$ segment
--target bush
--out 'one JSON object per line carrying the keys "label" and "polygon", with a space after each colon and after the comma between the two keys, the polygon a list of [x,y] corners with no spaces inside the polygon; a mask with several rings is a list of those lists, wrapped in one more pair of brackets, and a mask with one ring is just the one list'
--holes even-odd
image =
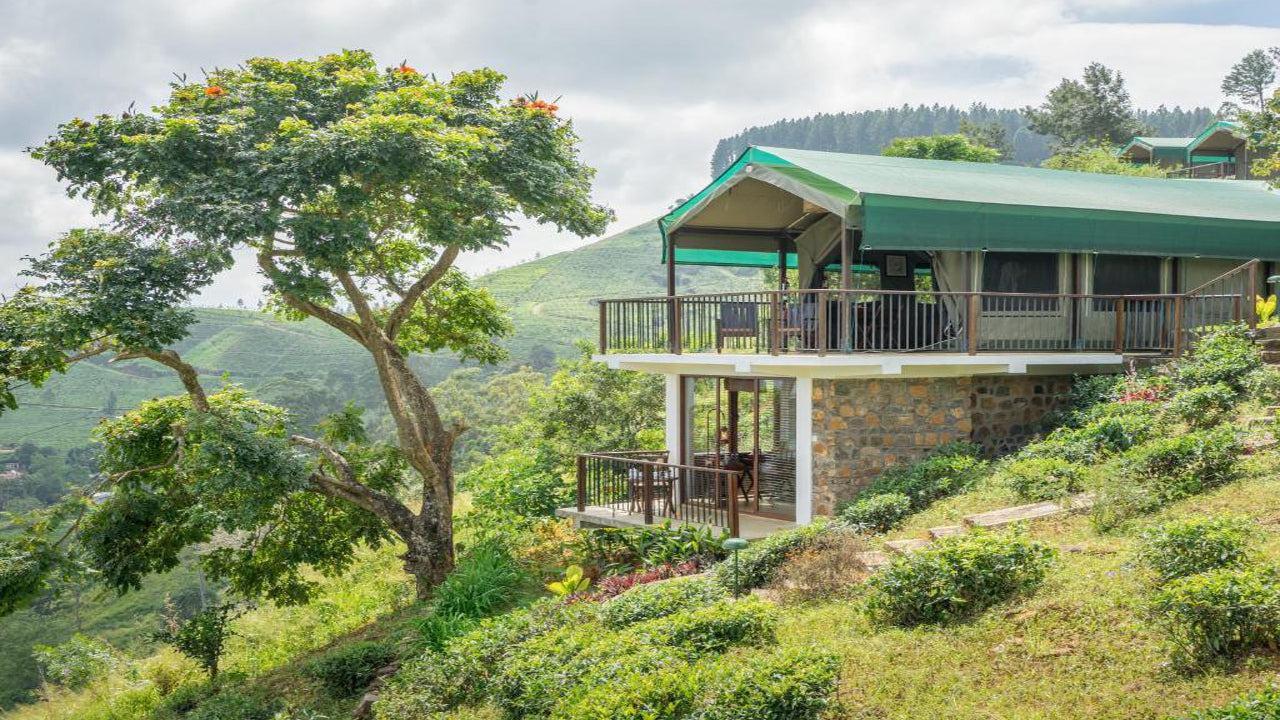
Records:
{"label": "bush", "polygon": [[1245,567],[1217,569],[1171,581],[1158,590],[1151,600],[1149,608],[1154,620],[1166,633],[1171,643],[1175,662],[1186,669],[1230,664],[1255,648],[1273,643],[1280,639],[1280,584],[1274,569]]}
{"label": "bush", "polygon": [[1156,572],[1161,583],[1215,569],[1241,566],[1249,560],[1249,547],[1256,528],[1251,523],[1241,518],[1206,516],[1168,522],[1144,534],[1139,550],[1139,559]]}
{"label": "bush", "polygon": [[650,673],[631,674],[614,684],[597,688],[559,706],[551,716],[557,720],[646,720],[696,718],[703,720],[815,720],[830,708],[839,676],[840,664],[837,656],[808,650],[790,649],[773,651],[767,654],[738,656],[711,664],[679,664]]}
{"label": "bush", "polygon": [[39,668],[41,677],[47,682],[72,690],[81,689],[110,670],[115,661],[112,651],[104,642],[77,633],[68,641],[56,646],[37,645],[32,648],[32,653]]}
{"label": "bush", "polygon": [[275,714],[282,709],[278,701],[262,699],[231,690],[223,690],[202,702],[186,716],[186,720],[271,720]]}
{"label": "bush", "polygon": [[[740,579],[743,590],[767,586],[774,578],[778,570],[789,557],[812,546],[835,530],[829,523],[819,521],[774,534],[753,543],[746,549],[738,553]],[[734,561],[729,560],[717,564],[711,570],[713,580],[726,590],[733,591],[735,579]]]}
{"label": "bush", "polygon": [[1022,459],[1016,459],[1004,464],[998,471],[998,476],[1019,498],[1030,501],[1040,501],[1057,499],[1067,495],[1080,492],[1083,488],[1085,467],[1079,464],[1052,457],[1030,457]]}
{"label": "bush", "polygon": [[1089,375],[1074,377],[1069,394],[1066,412],[1071,419],[1085,417],[1097,405],[1117,399],[1126,379],[1125,375]]}
{"label": "bush", "polygon": [[714,672],[718,677],[710,683],[713,690],[707,709],[699,716],[700,720],[738,720],[744,718],[755,720],[815,720],[831,707],[840,672],[840,661],[837,655],[804,649],[777,650],[762,657],[729,658],[716,665]]}
{"label": "bush", "polygon": [[518,586],[526,577],[521,568],[505,548],[496,543],[488,542],[475,546],[466,553],[455,569],[436,590],[434,596],[434,612],[439,615],[478,618],[489,616],[509,605],[513,601]]}
{"label": "bush", "polygon": [[779,617],[774,607],[758,599],[749,597],[738,601],[722,600],[709,605],[638,624],[632,630],[653,644],[674,646],[696,654],[719,653],[738,645],[760,645],[774,642]]}
{"label": "bush", "polygon": [[243,612],[232,603],[226,603],[205,608],[197,612],[185,621],[179,619],[175,608],[167,604],[165,625],[161,631],[153,635],[154,639],[170,645],[182,654],[196,661],[212,678],[216,678],[219,670],[219,664],[227,640],[234,634],[230,627],[233,620]]}
{"label": "bush", "polygon": [[699,608],[727,597],[726,590],[721,586],[704,579],[678,579],[657,583],[640,585],[608,601],[601,606],[601,620],[607,627],[620,628],[636,623],[667,616],[677,612]]}
{"label": "bush", "polygon": [[1050,458],[1078,464],[1089,464],[1126,450],[1149,439],[1159,432],[1159,403],[1141,399],[1126,401],[1118,400],[1095,406],[1078,427],[1058,428],[1042,441],[1031,444],[1018,453],[1018,459]]}
{"label": "bush", "polygon": [[837,509],[837,515],[843,522],[860,531],[881,533],[888,532],[898,527],[911,512],[911,499],[900,493],[886,493],[864,497]]}
{"label": "bush", "polygon": [[1182,720],[1280,720],[1280,688],[1273,687],[1246,695],[1224,706],[1194,713]]}
{"label": "bush", "polygon": [[727,533],[715,534],[710,528],[696,525],[683,525],[673,528],[669,520],[658,526],[633,528],[601,528],[586,530],[581,534],[577,551],[586,563],[596,566],[607,574],[627,574],[639,568],[651,568],[662,565],[676,565],[687,562],[711,564],[727,555],[722,543],[729,538]]}
{"label": "bush", "polygon": [[945,622],[977,613],[1016,594],[1034,589],[1042,582],[1055,552],[1045,544],[1025,540],[1017,534],[974,533],[941,539],[914,553],[897,559],[869,579],[868,609],[875,618],[894,625],[905,626]]}
{"label": "bush", "polygon": [[1210,428],[1222,422],[1234,408],[1239,398],[1237,391],[1224,383],[1212,384],[1193,387],[1181,391],[1172,397],[1167,406],[1168,412],[1194,428]]}
{"label": "bush", "polygon": [[1229,427],[1215,430],[1199,430],[1158,439],[1135,448],[1123,458],[1124,474],[1129,479],[1151,488],[1153,495],[1163,503],[1171,502],[1224,485],[1235,477],[1237,458],[1242,449],[1235,433]]}
{"label": "bush", "polygon": [[1242,323],[1215,330],[1199,340],[1194,344],[1190,358],[1182,361],[1176,371],[1176,380],[1184,389],[1223,383],[1238,392],[1243,390],[1246,377],[1262,366],[1261,353],[1249,336],[1247,328]]}
{"label": "bush", "polygon": [[381,642],[367,641],[342,646],[308,662],[303,669],[304,674],[320,682],[331,695],[341,698],[350,697],[366,689],[381,668],[395,660],[396,654],[393,648]]}
{"label": "bush", "polygon": [[978,458],[980,447],[970,443],[952,443],[935,449],[930,456],[916,463],[889,468],[869,484],[860,496],[866,497],[895,493],[907,496],[913,509],[923,509],[935,501],[967,489],[986,470],[986,463]]}
{"label": "bush", "polygon": [[593,592],[573,596],[574,600],[602,601],[618,596],[637,586],[664,580],[696,574],[700,569],[700,565],[694,561],[686,561],[681,563],[658,565],[638,572],[622,575],[613,575],[602,578],[596,585]]}
{"label": "bush", "polygon": [[865,558],[867,546],[862,538],[851,532],[832,532],[820,538],[812,545],[790,556],[779,569],[770,587],[780,598],[784,604],[802,603],[819,600],[847,593],[862,582],[868,573]]}

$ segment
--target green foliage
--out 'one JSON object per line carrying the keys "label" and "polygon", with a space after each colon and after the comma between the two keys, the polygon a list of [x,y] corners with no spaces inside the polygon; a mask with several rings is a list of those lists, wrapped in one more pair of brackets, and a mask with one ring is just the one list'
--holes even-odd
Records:
{"label": "green foliage", "polygon": [[202,609],[185,621],[180,619],[171,611],[164,628],[155,635],[155,639],[170,645],[184,655],[194,660],[213,678],[217,677],[221,658],[228,638],[233,634],[229,624],[242,612],[233,604],[229,603]]}
{"label": "green foliage", "polygon": [[364,641],[340,646],[306,663],[303,667],[304,674],[320,682],[331,695],[341,698],[350,697],[366,689],[378,671],[396,658],[396,650],[384,643],[373,641]]}
{"label": "green foliage", "polygon": [[271,720],[281,709],[281,703],[277,700],[268,700],[228,689],[224,689],[203,701],[185,716],[185,720]]}
{"label": "green foliage", "polygon": [[1068,495],[1080,492],[1083,488],[1086,468],[1082,465],[1053,457],[1028,457],[1012,460],[1001,465],[997,472],[997,478],[1013,491],[1019,498],[1029,501],[1041,501],[1058,499]]}
{"label": "green foliage", "polygon": [[700,717],[706,720],[736,720],[743,717],[758,720],[816,720],[834,706],[834,694],[840,677],[841,663],[839,657],[831,653],[801,648],[778,649],[766,655],[746,658],[727,658],[718,664],[708,709]]}
{"label": "green foliage", "polygon": [[860,498],[837,508],[837,516],[841,521],[862,532],[872,532],[879,533],[888,532],[898,527],[912,511],[911,499],[902,493],[885,493]]}
{"label": "green foliage", "polygon": [[1201,516],[1179,520],[1169,521],[1143,534],[1138,557],[1141,562],[1151,568],[1162,583],[1215,569],[1239,567],[1247,563],[1257,528],[1250,522],[1238,517],[1216,516]]}
{"label": "green foliage", "polygon": [[1248,694],[1220,707],[1197,711],[1179,720],[1280,720],[1280,688],[1270,687],[1253,693]]}
{"label": "green foliage", "polygon": [[434,607],[437,614],[462,616],[476,618],[489,616],[504,608],[513,601],[518,587],[528,576],[505,547],[494,543],[482,543],[469,550],[460,561],[455,569],[434,593]]}
{"label": "green foliage", "polygon": [[705,606],[728,597],[723,587],[705,579],[674,579],[667,581],[640,585],[604,603],[601,607],[601,619],[604,625],[615,629]]}
{"label": "green foliage", "polygon": [[[775,577],[779,569],[791,556],[811,547],[836,529],[820,519],[812,523],[776,533],[753,543],[746,549],[738,553],[737,563],[742,589],[760,588],[769,584]],[[712,579],[728,592],[735,588],[735,561],[725,561],[713,566],[711,573]]]}
{"label": "green foliage", "polygon": [[685,524],[674,528],[668,520],[659,525],[633,528],[599,528],[584,530],[580,536],[576,551],[580,556],[608,573],[629,572],[638,568],[649,568],[691,561],[706,563],[718,561],[728,555],[723,546],[729,535],[725,532],[717,534],[708,527]]}
{"label": "green foliage", "polygon": [[1040,164],[1043,168],[1091,173],[1156,178],[1168,178],[1168,169],[1157,164],[1135,164],[1117,155],[1111,147],[1099,145],[1083,145],[1063,148]]}
{"label": "green foliage", "polygon": [[[693,604],[674,612],[635,625],[633,630],[654,644],[669,645],[685,649],[697,654],[720,653],[732,647],[747,645],[762,645],[774,642],[779,618],[775,607],[753,596],[739,600],[714,600],[704,597],[699,604]],[[605,605],[606,624],[610,623],[609,606],[628,596],[629,592]],[[675,581],[657,585],[686,584],[698,581]]]}
{"label": "green foliage", "polygon": [[1255,303],[1255,311],[1259,327],[1268,327],[1274,325],[1275,315],[1277,308],[1277,297],[1274,293],[1264,298],[1263,296],[1256,296]]}
{"label": "green foliage", "polygon": [[1235,407],[1240,397],[1237,391],[1225,383],[1219,382],[1211,384],[1190,387],[1175,394],[1170,400],[1167,407],[1167,411],[1192,427],[1204,429],[1213,427],[1221,423]]}
{"label": "green foliage", "polygon": [[1054,550],[1043,543],[1026,540],[1017,534],[973,533],[941,539],[918,551],[897,559],[868,580],[867,608],[872,616],[885,623],[902,626],[942,623],[974,615],[1015,595],[1032,591],[1041,584],[1054,558]]}
{"label": "green foliage", "polygon": [[1095,405],[1089,411],[1076,414],[1076,426],[1060,427],[1052,432],[1043,440],[1028,446],[1018,453],[1020,459],[1049,458],[1077,464],[1091,464],[1127,450],[1160,433],[1159,412],[1161,404],[1143,399],[1108,401]]}
{"label": "green foliage", "polygon": [[116,659],[111,649],[104,642],[77,633],[69,641],[56,646],[38,645],[33,649],[33,654],[40,667],[41,675],[49,682],[73,690],[77,690],[105,674],[113,665]]}
{"label": "green foliage", "polygon": [[1276,80],[1277,62],[1274,58],[1280,55],[1273,49],[1270,54],[1262,49],[1256,49],[1246,54],[1239,62],[1234,65],[1222,81],[1220,89],[1225,96],[1238,100],[1252,110],[1255,106],[1260,111],[1265,110],[1267,95]]}
{"label": "green foliage", "polygon": [[1186,669],[1230,665],[1250,651],[1280,641],[1280,583],[1273,568],[1238,567],[1217,569],[1170,581],[1154,593],[1148,605],[1152,618],[1165,632],[1170,642],[1175,662]]}
{"label": "green foliage", "polygon": [[1069,146],[1089,144],[1104,144],[1119,145],[1142,133],[1145,128],[1137,118],[1121,74],[1095,61],[1085,67],[1081,80],[1064,79],[1049,92],[1045,102],[1038,108],[1028,107],[1024,109],[1031,130],[1057,138],[1060,145]]}
{"label": "green foliage", "polygon": [[934,449],[927,458],[915,463],[895,466],[888,469],[870,483],[861,493],[862,497],[894,493],[905,495],[911,500],[912,510],[921,510],[937,500],[960,492],[971,486],[986,469],[987,463],[978,457],[981,448],[971,443],[953,443]]}
{"label": "green foliage", "polygon": [[883,156],[988,163],[997,162],[1000,158],[1000,151],[974,142],[964,135],[958,134],[911,137],[897,137],[890,142],[880,151]]}
{"label": "green foliage", "polygon": [[577,565],[570,565],[565,571],[563,579],[548,584],[547,589],[558,597],[563,598],[586,590],[590,584],[590,579],[585,577],[582,568]]}
{"label": "green foliage", "polygon": [[1222,383],[1238,393],[1243,390],[1247,377],[1262,366],[1261,352],[1248,335],[1248,329],[1241,323],[1218,328],[1204,336],[1194,344],[1190,358],[1179,363],[1176,374],[1176,381],[1186,389]]}

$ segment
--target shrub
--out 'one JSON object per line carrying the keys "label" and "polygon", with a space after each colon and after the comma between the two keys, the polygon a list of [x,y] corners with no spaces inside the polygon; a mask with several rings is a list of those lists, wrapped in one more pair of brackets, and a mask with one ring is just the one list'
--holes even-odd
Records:
{"label": "shrub", "polygon": [[1166,633],[1171,643],[1175,662],[1186,668],[1193,668],[1229,664],[1255,648],[1273,643],[1280,638],[1280,584],[1274,569],[1246,567],[1217,569],[1171,581],[1158,590],[1150,600],[1150,611],[1155,621]]}
{"label": "shrub", "polygon": [[865,562],[866,544],[862,538],[851,532],[833,532],[819,538],[814,544],[790,556],[779,569],[770,587],[785,604],[809,602],[847,593],[853,587],[861,583],[869,572]]}
{"label": "shrub", "polygon": [[1138,399],[1129,401],[1114,401],[1095,406],[1079,426],[1059,428],[1043,440],[1028,446],[1018,453],[1018,459],[1051,458],[1073,463],[1088,464],[1126,450],[1153,437],[1158,431],[1159,403]]}
{"label": "shrub", "polygon": [[434,596],[434,613],[447,616],[454,615],[471,618],[487,617],[504,608],[512,602],[519,585],[526,577],[519,565],[504,547],[496,543],[486,542],[471,548],[460,561],[455,569],[436,590]]}
{"label": "shrub", "polygon": [[[746,549],[738,553],[738,561],[741,584],[744,589],[759,588],[768,585],[774,578],[778,570],[788,558],[805,549],[810,547],[835,530],[830,524],[820,521],[815,522],[771,535],[753,543]],[[735,576],[734,562],[729,560],[713,566],[711,574],[715,582],[731,592],[734,588]]]}
{"label": "shrub", "polygon": [[795,648],[774,651],[762,657],[728,658],[717,664],[713,671],[718,677],[711,681],[712,692],[708,707],[698,717],[702,720],[737,720],[745,717],[754,720],[815,720],[831,707],[840,672],[840,659],[833,654]]}
{"label": "shrub", "polygon": [[152,637],[157,640],[170,645],[182,654],[194,660],[213,678],[217,677],[220,661],[227,639],[232,636],[231,623],[242,612],[232,602],[204,608],[185,621],[178,619],[175,607],[166,604],[166,619],[164,628]]}
{"label": "shrub", "polygon": [[700,704],[704,702],[708,677],[707,669],[696,664],[678,663],[653,672],[630,674],[613,684],[595,688],[557,706],[551,716],[553,720],[653,720],[695,717]]}
{"label": "shrub", "polygon": [[1171,502],[1218,487],[1234,479],[1237,459],[1241,449],[1238,439],[1230,427],[1214,430],[1200,430],[1157,439],[1135,448],[1123,458],[1124,473],[1129,479],[1151,488],[1153,495],[1163,503]]}
{"label": "shrub", "polygon": [[911,512],[911,499],[900,493],[886,493],[861,498],[838,509],[836,514],[841,520],[859,531],[881,533],[890,531],[898,527]]}
{"label": "shrub", "polygon": [[1280,688],[1271,687],[1257,692],[1248,694],[1224,706],[1207,710],[1197,711],[1182,720],[1280,720]]}
{"label": "shrub", "polygon": [[94,680],[106,674],[115,662],[111,649],[102,641],[77,633],[68,641],[56,646],[36,645],[31,649],[43,680],[71,690],[81,689]]}
{"label": "shrub", "polygon": [[1075,377],[1069,393],[1066,411],[1069,417],[1075,418],[1084,417],[1097,405],[1114,400],[1118,397],[1120,388],[1124,385],[1126,378],[1122,375],[1088,375]]}
{"label": "shrub", "polygon": [[636,569],[690,562],[709,564],[727,555],[722,543],[729,538],[727,533],[715,534],[708,526],[684,525],[672,528],[669,520],[658,526],[633,528],[599,528],[584,531],[579,540],[577,551],[585,561],[598,567],[607,574],[626,574]]}
{"label": "shrub", "polygon": [[262,699],[231,690],[225,689],[202,702],[186,716],[186,720],[271,720],[275,714],[281,710],[279,701]]}
{"label": "shrub", "polygon": [[1248,335],[1248,330],[1241,323],[1217,329],[1194,343],[1190,358],[1182,361],[1176,370],[1176,381],[1185,388],[1189,388],[1223,383],[1237,392],[1243,390],[1246,377],[1262,366],[1260,351]]}
{"label": "shrub", "polygon": [[999,478],[1020,498],[1030,501],[1039,501],[1056,499],[1071,494],[1080,492],[1083,488],[1085,469],[1082,465],[1053,457],[1030,457],[1021,459],[1016,459],[1004,464],[998,472]]}
{"label": "shrub", "polygon": [[695,561],[687,561],[677,564],[663,564],[633,573],[622,575],[613,575],[600,579],[594,592],[572,596],[572,600],[585,600],[596,601],[605,600],[618,596],[634,587],[663,580],[695,574],[699,571],[700,565]]}
{"label": "shrub", "polygon": [[926,458],[918,462],[889,468],[869,484],[861,495],[867,497],[892,493],[902,494],[910,498],[913,509],[922,509],[938,499],[955,494],[968,488],[985,470],[987,464],[978,457],[980,450],[979,446],[969,443],[952,443],[937,448]]}
{"label": "shrub", "polygon": [[1206,516],[1168,522],[1144,534],[1139,551],[1139,559],[1157,573],[1160,583],[1220,568],[1241,566],[1247,562],[1251,541],[1256,529],[1249,521],[1240,518],[1216,516]]}
{"label": "shrub", "polygon": [[1181,391],[1172,397],[1168,404],[1167,409],[1170,414],[1195,428],[1210,428],[1222,422],[1235,406],[1239,398],[1238,392],[1223,382],[1189,388]]}
{"label": "shrub", "polygon": [[367,641],[342,646],[308,662],[303,669],[304,674],[320,682],[330,694],[336,697],[349,697],[366,689],[380,669],[395,660],[396,654],[393,648],[381,642]]}
{"label": "shrub", "polygon": [[619,628],[636,623],[663,617],[685,610],[703,607],[727,597],[724,587],[703,579],[680,579],[657,583],[641,585],[610,600],[601,606],[601,618],[606,627]]}
{"label": "shrub", "polygon": [[737,601],[723,600],[709,605],[638,624],[632,630],[654,644],[675,646],[697,654],[718,653],[738,645],[759,645],[774,642],[778,618],[777,611],[770,605],[756,598],[746,598]]}
{"label": "shrub", "polygon": [[1055,551],[1042,543],[1025,540],[1017,534],[974,533],[941,539],[914,553],[897,559],[869,579],[870,594],[866,605],[873,617],[891,624],[905,626],[944,622],[973,614],[1022,592],[1030,591],[1042,583]]}

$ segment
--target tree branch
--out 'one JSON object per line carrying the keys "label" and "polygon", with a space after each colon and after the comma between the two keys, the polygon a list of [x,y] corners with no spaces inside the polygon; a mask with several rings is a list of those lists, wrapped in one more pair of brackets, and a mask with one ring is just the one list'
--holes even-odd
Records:
{"label": "tree branch", "polygon": [[333,273],[349,298],[366,331],[372,331],[379,328],[367,299],[362,291],[347,271],[343,270],[334,270]]}
{"label": "tree branch", "polygon": [[[286,292],[281,292],[280,295],[287,305],[297,311],[320,320],[343,333],[361,345],[365,345],[366,341],[360,325],[341,314],[313,302],[298,298]],[[268,278],[273,280],[281,274],[271,256],[272,250],[268,248],[260,251],[258,255],[258,264]]]}
{"label": "tree branch", "polygon": [[207,396],[199,380],[199,374],[195,367],[183,361],[177,353],[171,349],[156,351],[148,349],[135,349],[123,351],[111,361],[113,362],[144,357],[173,369],[178,375],[196,410],[205,413],[210,412]]}
{"label": "tree branch", "polygon": [[397,307],[393,309],[384,327],[385,334],[394,342],[400,328],[409,316],[425,291],[437,282],[452,265],[460,252],[456,246],[448,246],[443,251],[435,264],[417,281],[406,291],[402,300]]}

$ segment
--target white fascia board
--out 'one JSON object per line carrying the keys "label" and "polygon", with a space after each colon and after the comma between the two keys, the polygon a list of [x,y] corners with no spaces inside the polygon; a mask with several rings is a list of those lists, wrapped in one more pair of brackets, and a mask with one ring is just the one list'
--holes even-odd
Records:
{"label": "white fascia board", "polygon": [[1114,372],[1123,368],[1124,357],[1120,354],[1068,352],[1064,353],[985,353],[974,355],[954,353],[878,353],[815,355],[792,355],[676,354],[661,353],[598,355],[593,359],[606,363],[609,368],[661,373],[829,378],[860,377],[937,377],[988,374],[1029,374]]}

